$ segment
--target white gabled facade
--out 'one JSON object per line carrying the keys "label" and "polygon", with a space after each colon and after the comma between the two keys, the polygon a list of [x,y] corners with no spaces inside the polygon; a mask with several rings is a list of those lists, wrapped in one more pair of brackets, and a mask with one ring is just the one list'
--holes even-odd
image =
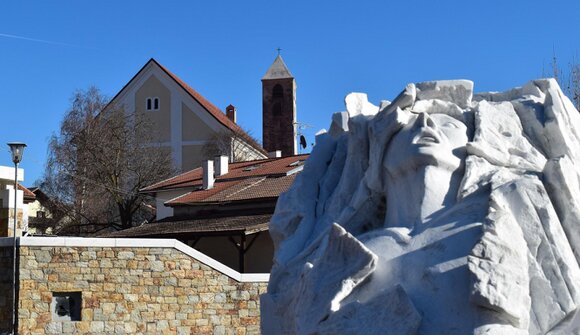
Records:
{"label": "white gabled facade", "polygon": [[[220,110],[152,58],[122,89],[113,99],[109,106],[122,109],[127,113],[146,117],[152,122],[154,144],[170,151],[174,166],[180,173],[200,166],[202,161],[201,155],[203,146],[216,134],[227,132],[233,129],[241,129]],[[265,154],[259,145],[248,142],[247,147],[249,159],[256,159],[265,158]]]}

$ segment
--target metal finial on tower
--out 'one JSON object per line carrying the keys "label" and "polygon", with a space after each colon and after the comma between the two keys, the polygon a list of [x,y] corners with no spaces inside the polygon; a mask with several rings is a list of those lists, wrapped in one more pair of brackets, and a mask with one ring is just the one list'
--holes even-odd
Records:
{"label": "metal finial on tower", "polygon": [[282,49],[279,47],[276,49],[278,53],[279,56]]}

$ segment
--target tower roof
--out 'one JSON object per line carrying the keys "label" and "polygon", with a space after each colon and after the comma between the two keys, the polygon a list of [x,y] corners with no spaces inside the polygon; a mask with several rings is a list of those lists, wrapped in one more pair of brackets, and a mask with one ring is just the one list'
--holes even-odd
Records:
{"label": "tower roof", "polygon": [[282,58],[281,55],[278,55],[262,79],[263,80],[277,79],[294,78],[287,67]]}

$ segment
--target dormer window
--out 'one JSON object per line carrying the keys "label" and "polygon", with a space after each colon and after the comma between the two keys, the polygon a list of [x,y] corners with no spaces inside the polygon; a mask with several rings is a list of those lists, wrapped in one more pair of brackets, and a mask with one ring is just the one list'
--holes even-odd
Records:
{"label": "dormer window", "polygon": [[149,111],[154,111],[159,110],[160,102],[158,97],[148,97],[146,100],[146,110]]}

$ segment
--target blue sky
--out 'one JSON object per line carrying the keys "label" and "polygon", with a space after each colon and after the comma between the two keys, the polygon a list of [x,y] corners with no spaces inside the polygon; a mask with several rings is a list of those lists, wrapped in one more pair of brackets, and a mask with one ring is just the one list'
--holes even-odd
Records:
{"label": "blue sky", "polygon": [[0,165],[12,165],[6,142],[23,141],[29,145],[21,165],[25,170],[25,185],[30,185],[43,174],[48,138],[58,130],[73,91],[95,85],[112,98],[152,56],[223,110],[230,102],[238,107],[238,122],[261,139],[261,78],[276,56],[276,48],[281,47],[284,59],[297,81],[297,120],[313,126],[305,132],[310,143],[317,129],[328,127],[331,114],[344,109],[343,98],[349,92],[367,92],[371,102],[394,98],[408,82],[461,78],[474,80],[476,91],[503,90],[520,85],[549,71],[553,51],[558,55],[560,66],[565,67],[578,53],[580,46],[580,1],[568,1],[278,1],[274,0],[246,1],[4,1],[0,2],[0,108],[2,129],[0,133]]}

